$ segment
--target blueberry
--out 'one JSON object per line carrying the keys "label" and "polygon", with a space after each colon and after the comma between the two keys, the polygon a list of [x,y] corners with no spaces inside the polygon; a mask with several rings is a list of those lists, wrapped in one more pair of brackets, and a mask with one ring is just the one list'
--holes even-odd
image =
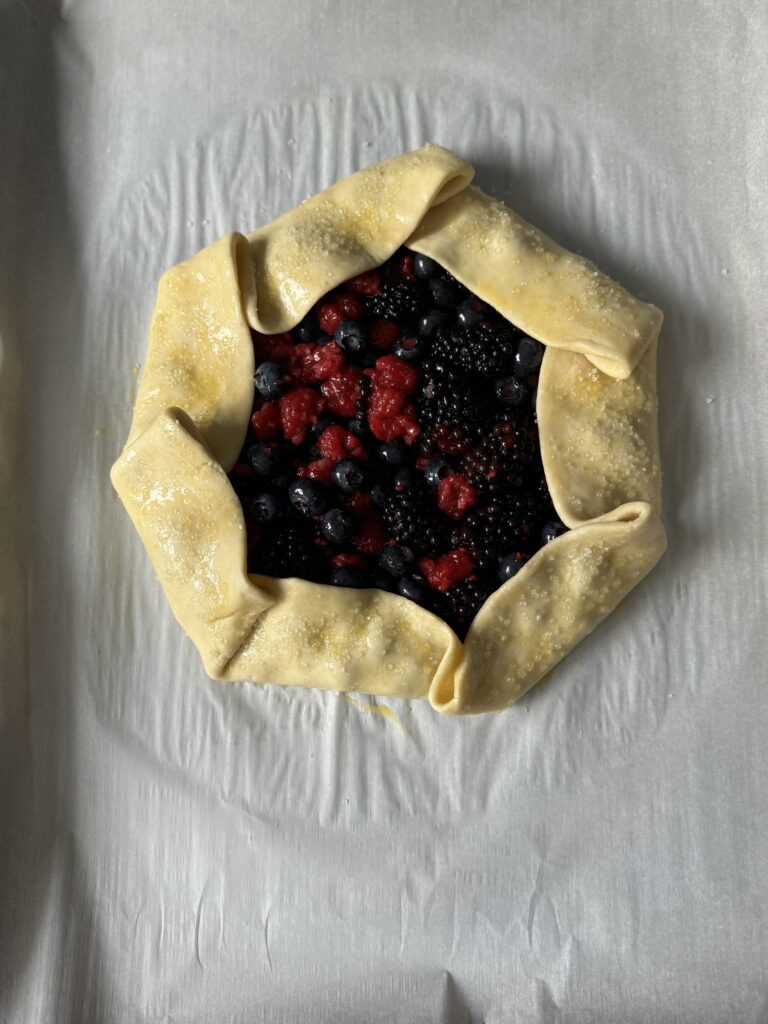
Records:
{"label": "blueberry", "polygon": [[413,264],[413,268],[416,276],[424,280],[435,277],[441,273],[441,268],[438,263],[427,256],[419,253],[414,253]]}
{"label": "blueberry", "polygon": [[371,584],[375,588],[390,592],[394,589],[395,581],[384,572],[377,571],[372,575]]}
{"label": "blueberry", "polygon": [[247,453],[248,462],[258,475],[267,477],[272,475],[277,471],[279,464],[279,460],[275,446],[270,446],[262,442],[257,442],[249,447]]}
{"label": "blueberry", "polygon": [[441,307],[452,307],[456,306],[460,298],[460,293],[455,284],[440,278],[434,278],[429,281],[428,286],[432,299],[436,306]]}
{"label": "blueberry", "polygon": [[440,480],[451,472],[452,468],[450,464],[445,458],[439,456],[429,461],[425,468],[425,478],[428,485],[433,488],[437,487]]}
{"label": "blueberry", "polygon": [[308,516],[314,516],[321,515],[326,509],[328,505],[328,498],[326,488],[318,482],[310,478],[298,478],[291,482],[288,489],[288,494],[291,504],[301,513]]}
{"label": "blueberry", "polygon": [[391,576],[399,578],[410,572],[414,561],[414,553],[408,548],[396,544],[384,546],[379,557],[379,565],[382,570]]}
{"label": "blueberry", "polygon": [[333,481],[344,493],[351,494],[358,490],[363,486],[365,479],[365,470],[363,466],[360,462],[353,459],[344,459],[337,463],[333,470],[332,477]]}
{"label": "blueberry", "polygon": [[364,571],[355,566],[343,566],[334,570],[330,577],[329,581],[331,585],[340,587],[357,588],[365,588],[370,586],[368,578]]}
{"label": "blueberry", "polygon": [[320,525],[323,536],[330,542],[337,545],[344,545],[351,539],[355,526],[354,518],[350,513],[338,508],[334,508],[324,514]]}
{"label": "blueberry", "polygon": [[545,544],[549,543],[567,531],[564,525],[558,522],[551,522],[544,525],[541,534],[542,540]]}
{"label": "blueberry", "polygon": [[356,321],[342,321],[336,328],[334,335],[336,341],[343,351],[349,354],[353,354],[361,352],[365,348],[367,341],[367,332],[364,325]]}
{"label": "blueberry", "polygon": [[284,513],[285,509],[284,499],[280,496],[269,492],[265,492],[252,500],[249,510],[250,518],[257,522],[266,523],[273,521]]}
{"label": "blueberry", "polygon": [[397,586],[397,590],[400,595],[418,603],[424,601],[426,596],[426,586],[424,580],[419,576],[415,574],[402,576],[398,581]]}
{"label": "blueberry", "polygon": [[453,318],[449,310],[445,309],[433,309],[420,318],[418,325],[419,332],[423,337],[430,338],[438,328],[448,326],[451,324]]}
{"label": "blueberry", "polygon": [[457,320],[460,325],[466,327],[478,324],[487,318],[488,308],[485,304],[476,299],[470,298],[461,303],[457,312]]}
{"label": "blueberry", "polygon": [[410,466],[401,466],[395,475],[393,483],[395,491],[399,493],[403,491],[412,489],[416,483],[416,476],[413,470]]}
{"label": "blueberry", "polygon": [[523,567],[525,563],[517,552],[507,556],[500,561],[497,572],[499,579],[504,582],[514,577]]}
{"label": "blueberry", "polygon": [[414,361],[422,357],[424,348],[421,338],[414,336],[407,336],[398,340],[393,349],[394,355],[407,362]]}
{"label": "blueberry", "polygon": [[254,375],[254,384],[260,395],[266,399],[278,398],[283,394],[282,382],[285,376],[279,365],[270,361],[262,363],[258,366]]}
{"label": "blueberry", "polygon": [[543,355],[543,347],[540,343],[525,335],[523,335],[518,342],[514,357],[514,366],[515,372],[518,376],[523,377],[527,376],[540,366]]}
{"label": "blueberry", "polygon": [[496,379],[494,383],[494,388],[496,397],[502,404],[510,406],[520,406],[526,398],[527,394],[527,390],[524,384],[515,376],[509,376]]}
{"label": "blueberry", "polygon": [[394,467],[402,464],[406,454],[406,446],[403,438],[396,438],[393,440],[381,443],[377,449],[377,458],[386,465]]}
{"label": "blueberry", "polygon": [[314,315],[311,311],[293,330],[294,337],[301,343],[308,343],[316,341],[320,332],[320,328]]}
{"label": "blueberry", "polygon": [[370,493],[373,504],[378,507],[383,507],[387,499],[388,492],[381,482],[377,482],[372,487]]}

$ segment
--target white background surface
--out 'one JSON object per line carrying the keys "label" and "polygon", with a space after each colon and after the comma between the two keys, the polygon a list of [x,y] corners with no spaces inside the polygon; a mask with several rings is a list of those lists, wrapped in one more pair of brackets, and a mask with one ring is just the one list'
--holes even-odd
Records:
{"label": "white background surface", "polygon": [[[765,525],[768,406],[766,379],[766,50],[768,19],[763,4],[647,1],[422,3],[133,1],[0,0],[0,627],[0,1022],[21,1022],[506,1022],[768,1022],[768,736]],[[478,167],[478,183],[665,310],[659,382],[669,554],[653,574],[526,704],[501,715],[445,721],[425,706],[390,702],[404,728],[328,693],[211,684],[175,622],[106,476],[126,434],[157,278],[162,270],[230,229],[249,230],[355,168],[426,141],[452,146]]]}

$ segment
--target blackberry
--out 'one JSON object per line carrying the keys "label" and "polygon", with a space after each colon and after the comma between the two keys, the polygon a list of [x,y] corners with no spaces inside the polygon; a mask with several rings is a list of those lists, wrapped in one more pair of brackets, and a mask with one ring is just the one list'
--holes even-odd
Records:
{"label": "blackberry", "polygon": [[378,293],[365,297],[365,305],[368,315],[375,319],[396,321],[403,324],[412,324],[425,310],[427,303],[423,288],[419,282],[391,280],[385,281]]}
{"label": "blackberry", "polygon": [[499,555],[512,551],[529,549],[532,538],[538,547],[538,534],[532,527],[527,509],[521,510],[501,500],[493,500],[484,508],[477,508],[468,513],[463,521],[454,526],[451,536],[451,547],[465,547],[472,556],[476,566],[482,570],[495,568]]}
{"label": "blackberry", "polygon": [[486,417],[487,399],[482,389],[473,387],[465,377],[430,360],[423,363],[422,370],[422,381],[415,399],[420,423],[425,434],[432,435],[440,426],[455,426],[461,428],[469,445],[476,443],[482,435]]}
{"label": "blackberry", "polygon": [[511,373],[515,365],[516,342],[514,328],[508,325],[495,325],[484,321],[457,329],[438,328],[432,340],[430,356],[433,362],[445,367],[456,366],[468,374],[484,377],[493,377]]}
{"label": "blackberry", "polygon": [[453,586],[441,597],[439,614],[454,630],[460,639],[464,639],[469,628],[477,613],[495,587],[483,580],[470,578],[458,583]]}
{"label": "blackberry", "polygon": [[515,428],[513,433],[502,432],[492,433],[483,439],[477,447],[462,457],[461,469],[480,495],[495,495],[518,489],[522,482],[521,474],[529,465],[535,452],[532,448],[528,433],[524,428]]}
{"label": "blackberry", "polygon": [[266,525],[261,529],[261,540],[249,556],[247,571],[274,577],[299,577],[311,580],[319,580],[323,573],[323,565],[315,543],[316,531],[311,522],[293,519]]}
{"label": "blackberry", "polygon": [[447,540],[447,529],[430,493],[420,485],[401,493],[390,493],[385,500],[382,510],[382,516],[389,532],[399,544],[409,548],[417,555],[433,555],[445,549]]}

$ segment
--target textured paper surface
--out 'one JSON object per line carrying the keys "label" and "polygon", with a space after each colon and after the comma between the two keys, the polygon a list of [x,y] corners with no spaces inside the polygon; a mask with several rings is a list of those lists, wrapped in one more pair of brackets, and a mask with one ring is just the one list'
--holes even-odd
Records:
{"label": "textured paper surface", "polygon": [[[0,630],[0,1021],[4,1022],[536,1022],[761,1022],[768,1019],[768,709],[765,632],[768,429],[766,370],[765,36],[768,18],[759,5],[588,3],[257,4],[54,3],[0,1]],[[659,376],[668,554],[648,580],[524,704],[501,715],[447,722],[422,705],[210,683],[172,618],[141,547],[107,482],[107,472],[124,438],[160,271],[231,229],[248,231],[355,168],[429,140],[454,148],[478,167],[478,184],[664,310]]]}

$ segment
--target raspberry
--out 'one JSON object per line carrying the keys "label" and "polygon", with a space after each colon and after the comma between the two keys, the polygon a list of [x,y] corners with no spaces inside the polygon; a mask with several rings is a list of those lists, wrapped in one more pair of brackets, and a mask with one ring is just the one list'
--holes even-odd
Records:
{"label": "raspberry", "polygon": [[387,355],[377,359],[372,377],[372,383],[375,390],[380,386],[396,388],[407,394],[411,393],[419,383],[420,375],[419,371],[403,360],[393,355]]}
{"label": "raspberry", "polygon": [[399,340],[402,334],[400,327],[397,324],[390,321],[374,321],[369,328],[369,336],[373,347],[379,350],[390,351]]}
{"label": "raspberry", "polygon": [[333,425],[326,428],[317,440],[317,448],[322,456],[333,463],[349,457],[367,460],[367,454],[359,438],[337,425]]}
{"label": "raspberry", "polygon": [[253,330],[251,333],[254,346],[254,351],[257,365],[262,362],[267,360],[283,364],[289,357],[294,345],[290,333],[283,333],[272,335],[262,334]]}
{"label": "raspberry", "polygon": [[353,292],[363,295],[372,295],[377,293],[381,288],[381,278],[380,273],[376,270],[372,270],[356,276],[348,281],[347,285]]}
{"label": "raspberry", "polygon": [[365,568],[365,559],[359,554],[347,552],[342,552],[332,556],[331,562],[335,569],[347,566],[354,566],[362,569]]}
{"label": "raspberry", "polygon": [[405,392],[395,387],[379,386],[372,392],[369,402],[369,419],[371,416],[381,419],[390,418],[400,413],[406,403],[407,397]]}
{"label": "raspberry", "polygon": [[333,334],[340,323],[346,320],[359,320],[363,313],[363,308],[359,299],[354,294],[341,292],[334,297],[320,304],[317,310],[317,319],[320,326],[326,334]]}
{"label": "raspberry", "polygon": [[251,425],[256,438],[260,440],[270,440],[278,437],[281,423],[280,404],[275,401],[269,401],[264,403],[261,409],[253,413],[251,417]]}
{"label": "raspberry", "polygon": [[361,373],[359,369],[352,365],[347,365],[338,372],[321,383],[321,390],[327,401],[329,409],[335,414],[349,418],[354,417],[356,410],[356,405],[361,393],[360,379]]}
{"label": "raspberry", "polygon": [[357,491],[348,497],[345,503],[349,510],[358,514],[370,509],[372,505],[372,500],[371,495],[363,491]]}
{"label": "raspberry", "polygon": [[417,276],[414,271],[414,258],[413,254],[409,252],[404,252],[397,260],[395,266],[395,274],[402,279],[409,281],[417,281]]}
{"label": "raspberry", "polygon": [[324,345],[318,346],[313,355],[314,381],[323,381],[339,373],[344,365],[344,353],[334,340]]}
{"label": "raspberry", "polygon": [[386,530],[380,516],[375,512],[367,511],[360,514],[360,527],[353,539],[353,545],[358,551],[369,555],[378,554],[384,546],[387,540]]}
{"label": "raspberry", "polygon": [[474,569],[473,561],[469,553],[464,549],[459,548],[443,555],[436,559],[428,558],[423,558],[418,561],[418,567],[431,587],[445,593],[451,587],[469,577]]}
{"label": "raspberry", "polygon": [[304,466],[299,466],[297,470],[297,475],[315,480],[327,486],[331,484],[333,468],[334,463],[328,459],[322,458],[311,462]]}
{"label": "raspberry", "polygon": [[279,408],[282,431],[285,438],[296,446],[305,440],[310,426],[318,421],[320,413],[325,405],[323,398],[313,389],[306,387],[300,387],[291,391],[279,400]]}
{"label": "raspberry", "polygon": [[295,381],[308,384],[315,382],[314,363],[314,356],[317,346],[311,343],[295,344],[288,358],[289,372]]}
{"label": "raspberry", "polygon": [[477,492],[463,475],[455,473],[450,474],[439,481],[437,502],[438,506],[444,513],[452,518],[458,519],[463,517],[467,510],[477,505]]}

